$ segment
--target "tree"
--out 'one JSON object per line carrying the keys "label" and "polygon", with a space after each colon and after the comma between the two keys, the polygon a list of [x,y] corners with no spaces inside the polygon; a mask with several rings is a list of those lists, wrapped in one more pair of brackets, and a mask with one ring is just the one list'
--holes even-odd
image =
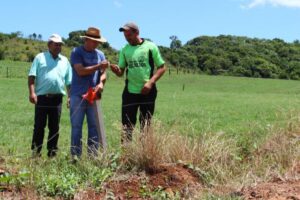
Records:
{"label": "tree", "polygon": [[79,46],[83,44],[83,40],[79,37],[85,34],[85,31],[83,30],[77,30],[79,31],[74,31],[69,33],[69,38],[66,40],[65,41],[66,45],[72,47]]}
{"label": "tree", "polygon": [[40,40],[42,40],[42,35],[40,34],[38,34],[38,40],[42,41]]}
{"label": "tree", "polygon": [[35,41],[37,37],[37,34],[35,33],[33,33],[32,36]]}
{"label": "tree", "polygon": [[181,42],[178,38],[178,37],[174,35],[169,37],[171,40],[170,48],[175,50],[182,47],[182,43]]}

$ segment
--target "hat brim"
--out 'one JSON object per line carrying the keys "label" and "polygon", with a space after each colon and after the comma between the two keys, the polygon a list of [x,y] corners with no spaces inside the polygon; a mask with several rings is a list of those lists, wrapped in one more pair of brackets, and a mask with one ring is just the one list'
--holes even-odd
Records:
{"label": "hat brim", "polygon": [[82,38],[86,38],[96,41],[103,43],[107,42],[107,40],[103,37],[99,38],[95,38],[87,36],[79,36]]}

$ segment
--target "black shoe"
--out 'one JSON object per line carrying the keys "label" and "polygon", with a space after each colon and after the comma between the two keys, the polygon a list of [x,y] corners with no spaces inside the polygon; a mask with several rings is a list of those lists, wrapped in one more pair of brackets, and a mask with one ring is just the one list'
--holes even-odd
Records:
{"label": "black shoe", "polygon": [[51,158],[56,156],[56,150],[49,150],[47,154],[48,157]]}

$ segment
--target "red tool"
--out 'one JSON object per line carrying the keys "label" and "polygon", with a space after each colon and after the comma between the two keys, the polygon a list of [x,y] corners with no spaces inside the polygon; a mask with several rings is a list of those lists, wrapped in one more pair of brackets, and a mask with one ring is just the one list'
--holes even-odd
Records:
{"label": "red tool", "polygon": [[93,104],[95,100],[99,99],[98,95],[97,94],[93,89],[92,87],[89,87],[88,91],[83,95],[82,94],[83,99],[87,100],[90,104]]}

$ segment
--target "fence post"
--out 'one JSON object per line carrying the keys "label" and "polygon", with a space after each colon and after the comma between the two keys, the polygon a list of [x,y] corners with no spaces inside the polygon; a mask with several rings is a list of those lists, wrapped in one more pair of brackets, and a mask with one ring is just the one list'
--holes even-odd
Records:
{"label": "fence post", "polygon": [[9,71],[7,66],[7,71],[6,78],[8,78]]}

